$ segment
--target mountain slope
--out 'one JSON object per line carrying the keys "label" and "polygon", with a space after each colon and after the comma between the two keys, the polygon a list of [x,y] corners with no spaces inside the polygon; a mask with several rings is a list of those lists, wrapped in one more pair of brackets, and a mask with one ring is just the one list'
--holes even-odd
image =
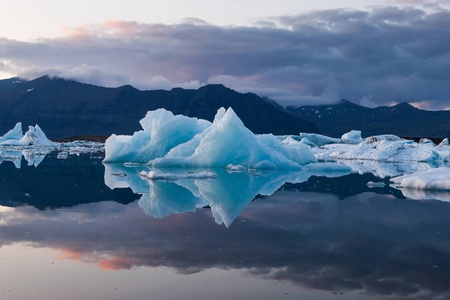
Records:
{"label": "mountain slope", "polygon": [[442,138],[450,136],[450,111],[427,111],[416,108],[407,103],[403,103],[390,107],[383,106],[375,108],[369,108],[358,105],[342,99],[339,103],[332,105],[304,106],[296,107],[287,107],[286,110],[297,115],[299,117],[314,122],[322,133],[329,136],[340,137],[342,134],[354,129],[362,131],[363,136],[367,136],[391,133],[399,136],[408,137],[431,137]]}
{"label": "mountain slope", "polygon": [[251,93],[242,94],[221,85],[208,85],[196,90],[188,90],[177,88],[167,91],[163,90],[141,91],[127,85],[116,88],[106,88],[58,78],[51,78],[44,76],[34,80],[18,82],[12,79],[6,80],[0,80],[0,135],[13,127],[15,123],[21,121],[24,126],[29,125],[39,124],[49,138],[60,138],[78,135],[93,135],[128,134],[141,129],[138,121],[143,118],[148,110],[163,108],[171,111],[175,114],[179,114],[206,119],[212,121],[219,107],[232,107],[247,127],[255,133],[294,134],[301,132],[317,132],[315,125],[311,122],[303,120],[289,113]]}

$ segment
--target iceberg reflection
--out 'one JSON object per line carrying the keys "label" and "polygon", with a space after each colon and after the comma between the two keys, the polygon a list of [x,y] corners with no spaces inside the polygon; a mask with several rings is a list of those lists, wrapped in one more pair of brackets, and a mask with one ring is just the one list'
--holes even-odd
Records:
{"label": "iceberg reflection", "polygon": [[16,168],[21,168],[22,157],[27,161],[27,165],[37,167],[44,159],[47,154],[54,150],[50,148],[28,146],[24,147],[6,147],[0,147],[0,164],[6,161],[10,161],[14,164]]}
{"label": "iceberg reflection", "polygon": [[399,188],[404,196],[411,199],[416,200],[438,200],[443,201],[450,202],[450,191],[432,190],[415,189],[411,188]]}
{"label": "iceberg reflection", "polygon": [[164,169],[159,171],[166,176],[162,179],[153,179],[142,176],[155,169],[141,165],[105,164],[105,183],[110,189],[123,188],[131,188],[133,192],[142,195],[138,203],[145,213],[156,218],[163,218],[171,214],[190,212],[202,207],[210,207],[216,223],[229,227],[245,206],[253,200],[257,195],[270,196],[286,183],[299,183],[307,181],[313,175],[320,175],[329,177],[346,175],[350,173],[350,168],[336,163],[320,163],[307,165],[300,171],[262,170],[252,170],[238,171],[223,169],[208,169],[209,173],[214,172],[217,176],[204,178],[201,176],[196,179],[195,173],[202,174],[205,169]]}

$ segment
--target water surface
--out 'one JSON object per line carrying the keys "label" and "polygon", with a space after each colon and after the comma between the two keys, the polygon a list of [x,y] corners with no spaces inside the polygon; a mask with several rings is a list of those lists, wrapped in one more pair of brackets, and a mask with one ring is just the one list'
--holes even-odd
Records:
{"label": "water surface", "polygon": [[[402,192],[389,186],[389,181],[372,174],[343,173],[326,176],[310,171],[296,174],[279,172],[233,173],[218,171],[216,179],[148,180],[139,176],[140,167],[104,166],[99,155],[70,156],[65,160],[56,159],[56,153],[51,153],[37,167],[15,164],[5,161],[0,166],[0,299],[246,299],[250,297],[260,299],[450,299],[450,202],[431,199],[411,199]],[[386,183],[384,187],[367,187],[369,181]],[[287,179],[294,183],[284,183]]]}

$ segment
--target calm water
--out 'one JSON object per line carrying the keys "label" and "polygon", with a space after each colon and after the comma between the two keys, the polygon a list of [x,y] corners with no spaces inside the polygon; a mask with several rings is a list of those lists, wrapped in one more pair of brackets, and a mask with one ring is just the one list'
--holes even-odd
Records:
{"label": "calm water", "polygon": [[[413,200],[389,186],[368,188],[367,181],[383,182],[374,175],[334,174],[329,178],[322,174],[269,172],[233,173],[217,170],[218,178],[149,181],[138,176],[140,168],[103,165],[99,155],[70,156],[65,160],[58,160],[52,152],[36,167],[23,165],[19,169],[11,162],[3,162],[0,167],[0,299],[249,299],[400,299],[450,299],[450,202],[434,200]],[[299,182],[282,184],[287,180]],[[441,193],[439,197],[448,199]]]}

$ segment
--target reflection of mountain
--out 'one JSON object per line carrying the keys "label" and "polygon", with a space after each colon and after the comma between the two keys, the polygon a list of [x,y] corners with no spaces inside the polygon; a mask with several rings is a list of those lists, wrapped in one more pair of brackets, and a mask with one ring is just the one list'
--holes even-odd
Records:
{"label": "reflection of mountain", "polygon": [[446,299],[450,297],[450,242],[446,237],[450,235],[450,204],[438,201],[413,201],[370,193],[364,193],[339,202],[334,195],[322,193],[290,191],[279,191],[272,196],[257,199],[244,208],[237,220],[228,228],[221,226],[211,226],[211,216],[209,210],[199,209],[195,213],[171,215],[163,219],[149,218],[135,205],[122,206],[112,202],[89,203],[72,209],[39,212],[28,207],[18,207],[13,211],[1,212],[0,246],[16,242],[30,242],[36,247],[49,247],[63,251],[72,259],[110,269],[143,270],[135,267],[165,267],[164,276],[168,276],[170,268],[186,275],[207,270],[222,269],[235,269],[247,274],[249,279],[256,277],[266,278],[269,286],[275,281],[287,281],[303,288],[333,292],[344,292],[343,299],[364,299],[364,295],[393,299]]}
{"label": "reflection of mountain", "polygon": [[64,207],[72,206],[84,203],[113,200],[126,204],[135,200],[138,197],[128,190],[116,190],[112,191],[104,185],[103,178],[104,167],[100,162],[101,158],[96,159],[98,162],[93,162],[88,155],[72,156],[66,160],[56,160],[56,152],[52,152],[37,168],[24,166],[17,168],[12,162],[5,162],[0,164],[0,205],[7,206],[15,206],[27,204],[34,206],[40,209]]}
{"label": "reflection of mountain", "polygon": [[[405,198],[402,194],[400,190],[394,188],[389,185],[389,180],[384,179],[384,180],[370,173],[362,174],[357,174],[353,173],[339,177],[330,178],[323,176],[312,176],[306,182],[291,184],[293,183],[286,183],[282,189],[288,191],[300,191],[307,192],[305,191],[314,192],[329,193],[335,195],[342,200],[352,196],[367,192],[373,192],[379,194],[390,194],[398,198]],[[386,185],[383,187],[377,187],[371,188],[366,184],[369,182],[381,182]]]}
{"label": "reflection of mountain", "polygon": [[[306,166],[303,170],[299,171],[260,170],[256,171],[234,172],[223,169],[212,169],[217,176],[213,178],[187,178],[190,172],[199,172],[199,170],[171,169],[165,169],[166,177],[178,178],[175,180],[155,180],[147,179],[139,175],[140,171],[148,171],[147,166],[133,166],[118,164],[105,164],[105,184],[112,189],[129,187],[136,193],[142,194],[139,204],[147,214],[157,218],[165,217],[173,213],[193,212],[198,208],[207,206],[211,208],[216,223],[223,224],[228,227],[239,214],[245,206],[258,195],[270,196],[287,182],[296,183],[304,182],[311,176],[321,171],[315,169],[315,165]],[[349,169],[344,169],[337,173],[330,172],[329,177],[349,173]]]}

